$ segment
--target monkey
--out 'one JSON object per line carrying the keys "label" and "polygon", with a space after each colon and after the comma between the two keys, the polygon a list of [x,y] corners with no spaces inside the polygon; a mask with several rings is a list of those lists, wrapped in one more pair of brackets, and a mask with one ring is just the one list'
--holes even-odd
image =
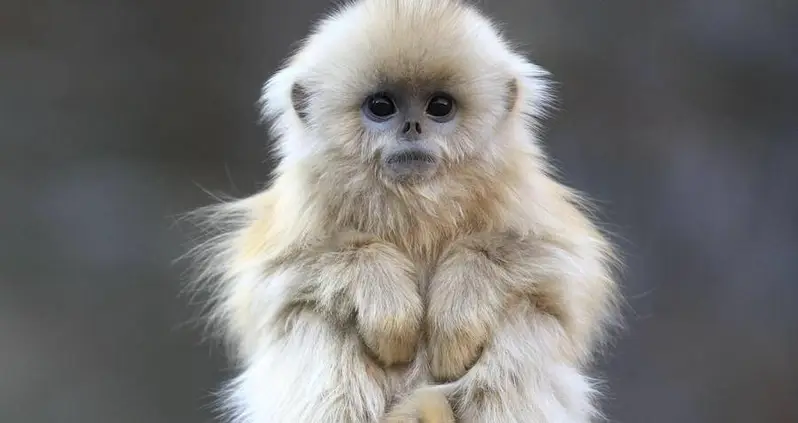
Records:
{"label": "monkey", "polygon": [[312,422],[425,423],[589,423],[600,417],[597,387],[588,370],[619,323],[618,254],[608,235],[599,227],[592,203],[583,194],[559,181],[540,140],[540,127],[554,98],[549,73],[523,56],[484,13],[462,0],[358,0],[342,4],[320,20],[263,86],[260,103],[264,120],[269,122],[277,162],[267,186],[249,197],[218,202],[195,213],[208,237],[191,251],[198,260],[198,280],[212,293],[208,315],[229,347],[240,372],[222,390],[222,406],[232,423]]}

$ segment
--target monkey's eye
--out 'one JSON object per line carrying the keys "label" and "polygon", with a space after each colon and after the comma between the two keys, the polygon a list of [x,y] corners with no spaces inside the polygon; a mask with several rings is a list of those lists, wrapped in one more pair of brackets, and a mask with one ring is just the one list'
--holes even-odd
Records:
{"label": "monkey's eye", "polygon": [[426,113],[437,120],[446,120],[452,113],[454,109],[454,100],[449,96],[445,94],[437,94],[431,98],[426,107]]}
{"label": "monkey's eye", "polygon": [[384,93],[379,93],[371,96],[366,100],[365,107],[368,116],[374,120],[381,121],[385,120],[396,113],[396,106],[391,97]]}

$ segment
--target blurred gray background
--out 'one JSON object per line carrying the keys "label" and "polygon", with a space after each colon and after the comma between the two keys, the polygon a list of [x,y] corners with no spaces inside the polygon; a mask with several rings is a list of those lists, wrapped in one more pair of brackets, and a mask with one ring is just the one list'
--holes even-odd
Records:
{"label": "blurred gray background", "polygon": [[[222,351],[205,342],[191,320],[196,310],[180,292],[185,264],[172,262],[188,248],[189,228],[175,224],[175,216],[212,201],[200,188],[241,197],[253,193],[267,179],[266,128],[257,124],[256,102],[260,85],[330,3],[319,0],[160,1],[152,0],[0,0],[0,423],[211,423],[211,393],[229,373]],[[483,0],[483,4],[538,63],[554,73],[562,107],[546,125],[546,143],[569,183],[599,199],[609,229],[617,234],[626,255],[625,291],[630,301],[629,327],[600,368],[611,390],[605,406],[611,421],[622,423],[798,423],[798,67],[798,1],[724,0],[661,1]]]}

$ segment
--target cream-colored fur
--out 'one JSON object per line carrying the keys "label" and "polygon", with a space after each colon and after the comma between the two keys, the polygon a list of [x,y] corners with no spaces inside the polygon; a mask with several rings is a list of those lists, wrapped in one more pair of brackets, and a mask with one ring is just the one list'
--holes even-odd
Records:
{"label": "cream-colored fur", "polygon": [[[535,133],[548,98],[545,72],[516,53],[487,19],[474,8],[453,0],[365,0],[345,5],[320,22],[302,46],[263,87],[264,114],[273,124],[279,163],[269,188],[249,198],[227,202],[201,210],[210,238],[195,250],[203,265],[201,277],[214,292],[211,315],[239,361],[241,373],[225,390],[222,402],[234,423],[437,422],[488,423],[587,423],[597,416],[593,387],[585,371],[616,315],[617,289],[612,274],[613,248],[592,223],[580,196],[554,180]],[[401,184],[384,176],[375,157],[388,140],[364,133],[359,107],[376,86],[387,81],[446,89],[459,103],[455,132],[433,140],[441,148],[442,166],[432,177],[415,184]],[[305,94],[301,103],[291,94],[299,86]]]}

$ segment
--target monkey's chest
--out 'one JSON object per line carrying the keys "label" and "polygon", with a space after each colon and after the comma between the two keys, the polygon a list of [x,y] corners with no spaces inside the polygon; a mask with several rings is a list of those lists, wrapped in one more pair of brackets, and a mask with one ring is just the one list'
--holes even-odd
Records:
{"label": "monkey's chest", "polygon": [[451,238],[442,239],[438,242],[430,242],[426,245],[419,243],[412,245],[400,245],[412,263],[414,264],[417,277],[417,281],[420,294],[424,297],[426,293],[430,280],[434,275],[442,254],[451,243]]}

